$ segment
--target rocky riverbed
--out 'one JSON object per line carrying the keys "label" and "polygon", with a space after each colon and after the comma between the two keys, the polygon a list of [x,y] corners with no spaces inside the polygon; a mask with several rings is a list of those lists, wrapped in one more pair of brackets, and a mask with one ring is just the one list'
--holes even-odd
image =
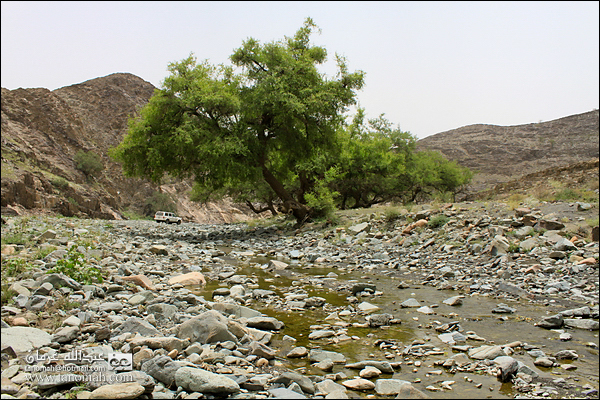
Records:
{"label": "rocky riverbed", "polygon": [[[461,203],[390,212],[377,208],[344,216],[336,226],[314,223],[297,230],[284,220],[272,226],[181,224],[165,225],[147,221],[111,221],[40,217],[8,217],[2,227],[3,238],[28,238],[25,244],[3,245],[2,370],[2,398],[365,398],[598,398],[598,366],[598,237],[585,223],[599,214],[596,206],[580,203],[548,203],[511,210],[503,204]],[[103,282],[87,282],[97,269],[104,277]],[[84,265],[77,281],[66,275]],[[14,260],[28,260],[25,267]]]}

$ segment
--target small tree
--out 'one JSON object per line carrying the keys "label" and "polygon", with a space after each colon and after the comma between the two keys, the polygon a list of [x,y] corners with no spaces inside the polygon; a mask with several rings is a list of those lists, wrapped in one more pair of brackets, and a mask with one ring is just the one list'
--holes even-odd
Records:
{"label": "small tree", "polygon": [[95,176],[101,172],[104,168],[104,166],[101,157],[97,154],[91,151],[85,153],[83,150],[79,150],[76,154],[74,159],[76,168],[84,173],[86,177]]}

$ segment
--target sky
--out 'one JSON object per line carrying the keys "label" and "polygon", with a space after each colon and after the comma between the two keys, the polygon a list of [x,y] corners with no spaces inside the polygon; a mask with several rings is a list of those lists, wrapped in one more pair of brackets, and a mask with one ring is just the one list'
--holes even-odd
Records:
{"label": "sky", "polygon": [[471,124],[516,125],[551,120],[598,109],[600,95],[599,2],[379,2],[371,1],[299,2],[226,1],[200,2],[59,2],[1,1],[1,87],[9,89],[42,87],[52,90],[118,72],[132,73],[160,88],[169,63],[182,60],[193,53],[199,61],[207,60],[212,64],[231,64],[228,57],[250,36],[263,44],[293,36],[309,16],[321,30],[312,36],[312,42],[327,49],[328,61],[319,69],[330,78],[335,75],[335,53],[345,56],[350,70],[365,71],[365,86],[358,94],[358,103],[371,119],[383,114],[392,124],[420,138]]}

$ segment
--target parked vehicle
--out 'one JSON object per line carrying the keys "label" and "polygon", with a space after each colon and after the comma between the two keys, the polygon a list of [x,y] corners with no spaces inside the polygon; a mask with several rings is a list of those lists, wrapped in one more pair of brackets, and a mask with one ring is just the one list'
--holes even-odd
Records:
{"label": "parked vehicle", "polygon": [[157,211],[154,216],[154,220],[157,222],[164,222],[170,224],[172,223],[181,224],[182,220],[182,219],[174,214],[174,213],[162,211]]}

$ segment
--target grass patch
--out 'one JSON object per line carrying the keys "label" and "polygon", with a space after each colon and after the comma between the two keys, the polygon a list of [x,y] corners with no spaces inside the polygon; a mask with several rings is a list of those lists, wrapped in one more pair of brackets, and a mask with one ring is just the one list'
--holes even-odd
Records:
{"label": "grass patch", "polygon": [[77,250],[77,245],[73,245],[69,250],[66,257],[57,261],[55,266],[46,273],[62,273],[82,284],[102,283],[104,279],[99,269],[92,266],[88,266],[84,255]]}
{"label": "grass patch", "polygon": [[2,262],[1,270],[3,278],[8,277],[15,277],[23,273],[32,268],[31,264],[30,264],[25,260],[21,258],[12,258]]}

